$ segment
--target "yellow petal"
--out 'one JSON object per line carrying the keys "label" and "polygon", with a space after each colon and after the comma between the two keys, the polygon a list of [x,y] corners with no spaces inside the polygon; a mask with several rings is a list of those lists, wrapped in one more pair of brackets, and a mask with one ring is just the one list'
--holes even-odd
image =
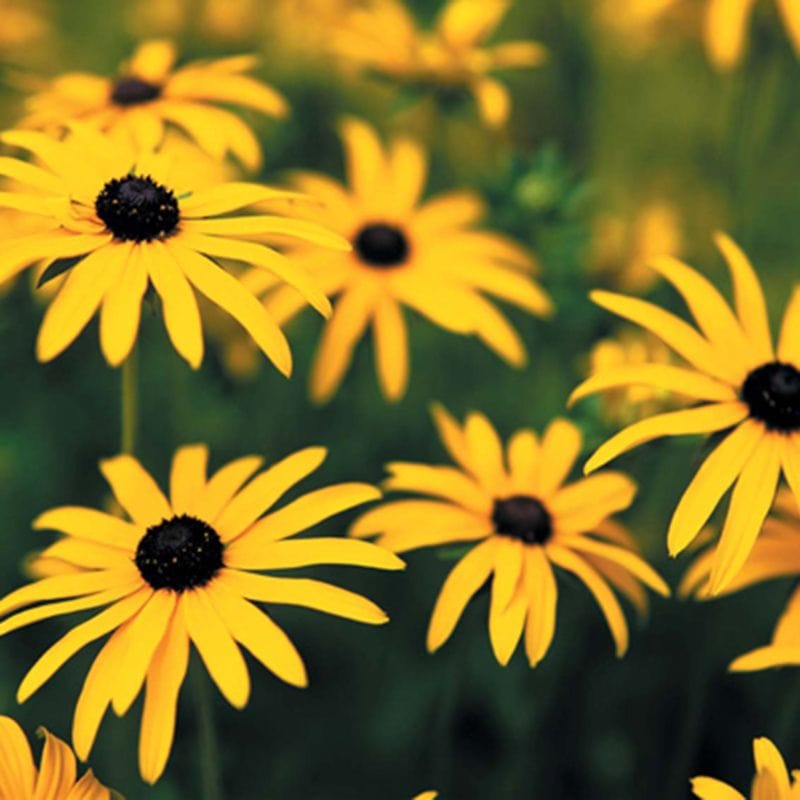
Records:
{"label": "yellow petal", "polygon": [[375,308],[373,322],[373,329],[375,340],[375,352],[376,366],[382,390],[388,400],[395,401],[401,398],[405,392],[408,380],[408,351],[407,330],[402,311],[398,303],[388,295],[382,295]]}
{"label": "yellow petal", "polygon": [[[37,517],[31,525],[37,530],[55,530],[70,536],[97,543],[112,548],[116,548],[133,553],[143,532],[135,525],[120,518],[94,509],[75,506],[64,506],[48,510]],[[145,516],[150,516],[146,511]]]}
{"label": "yellow petal", "polygon": [[520,430],[515,433],[509,441],[507,454],[509,473],[509,487],[512,494],[539,495],[540,448],[537,436],[532,430]]}
{"label": "yellow petal", "polygon": [[692,790],[695,796],[701,800],[746,800],[743,795],[728,785],[716,779],[702,776],[691,779],[691,784]]}
{"label": "yellow petal", "polygon": [[401,462],[391,462],[385,466],[390,475],[383,483],[385,489],[394,491],[413,492],[442,498],[479,514],[490,514],[493,503],[491,496],[482,491],[476,482],[469,476],[453,467]]}
{"label": "yellow petal", "polygon": [[170,478],[170,502],[174,514],[194,514],[198,504],[206,485],[206,474],[208,458],[208,448],[204,445],[190,445],[179,448],[173,457]]}
{"label": "yellow petal", "polygon": [[603,444],[584,465],[584,472],[589,473],[597,469],[621,454],[642,444],[664,436],[672,436],[710,433],[732,427],[747,417],[749,413],[747,406],[740,402],[722,403],[705,405],[699,407],[656,415],[628,426]]}
{"label": "yellow petal", "polygon": [[784,759],[774,744],[763,736],[754,740],[753,747],[755,764],[758,773],[767,773],[773,778],[778,792],[776,796],[779,800],[790,791],[790,779]]}
{"label": "yellow petal", "polygon": [[369,204],[372,199],[383,191],[382,183],[387,173],[387,164],[381,143],[373,129],[364,122],[348,117],[340,123],[340,134],[345,148],[348,182],[354,193],[362,202]]}
{"label": "yellow petal", "polygon": [[129,515],[135,524],[145,529],[173,516],[169,503],[152,477],[133,456],[123,454],[100,462],[100,469],[120,505]]}
{"label": "yellow petal", "polygon": [[756,0],[710,0],[706,14],[705,25],[705,41],[709,56],[716,69],[727,71],[736,65],[741,59],[745,43],[746,28]]}
{"label": "yellow petal", "polygon": [[468,414],[464,429],[464,435],[469,454],[472,472],[485,491],[491,496],[498,496],[503,494],[506,488],[507,480],[502,443],[496,431],[486,416],[476,412]]}
{"label": "yellow petal", "polygon": [[509,117],[511,108],[511,101],[507,88],[498,80],[488,77],[483,77],[473,83],[471,88],[476,100],[481,117],[485,124],[492,128],[500,128],[506,123]]}
{"label": "yellow petal", "polygon": [[542,547],[525,547],[524,584],[529,600],[529,607],[525,632],[525,648],[530,666],[535,667],[545,656],[550,646],[555,632],[557,600],[558,593],[556,579],[549,561]]}
{"label": "yellow petal", "polygon": [[503,666],[508,664],[518,644],[523,632],[528,606],[528,597],[520,581],[510,601],[504,607],[493,588],[489,618],[489,628],[490,642],[497,661]]}
{"label": "yellow petal", "polygon": [[36,771],[28,742],[20,726],[8,716],[0,716],[0,761],[3,765],[0,775],[0,797],[7,798],[19,798],[25,800],[32,797],[36,776]]}
{"label": "yellow petal", "polygon": [[176,59],[176,52],[174,44],[168,40],[160,39],[152,39],[144,42],[139,46],[128,63],[127,67],[129,74],[146,81],[158,84],[163,81],[171,69]]}
{"label": "yellow petal", "polygon": [[582,445],[582,438],[580,430],[574,424],[563,418],[557,418],[550,423],[542,436],[540,457],[542,465],[546,465],[539,475],[538,489],[539,495],[543,498],[547,498],[557,491],[569,474],[580,452]]}
{"label": "yellow petal", "polygon": [[779,361],[800,365],[800,287],[795,287],[792,293],[784,315],[778,342],[777,356]]}
{"label": "yellow petal", "polygon": [[74,785],[77,775],[76,761],[73,752],[66,743],[43,728],[45,741],[39,771],[33,796],[33,800],[59,800],[65,796]]}
{"label": "yellow petal", "polygon": [[209,479],[205,487],[195,512],[200,519],[215,520],[231,499],[240,489],[245,482],[262,466],[264,460],[259,456],[248,456],[234,460],[219,470]]}
{"label": "yellow petal", "polygon": [[780,471],[779,449],[775,434],[762,438],[741,473],[734,488],[725,523],[716,552],[715,560],[710,579],[710,592],[716,595],[739,571],[750,553],[774,498]]}

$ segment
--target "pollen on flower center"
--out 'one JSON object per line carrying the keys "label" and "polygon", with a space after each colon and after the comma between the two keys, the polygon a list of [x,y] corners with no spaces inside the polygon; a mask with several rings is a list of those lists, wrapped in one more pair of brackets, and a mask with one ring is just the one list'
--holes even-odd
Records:
{"label": "pollen on flower center", "polygon": [[98,216],[106,225],[116,238],[121,240],[150,241],[155,238],[170,236],[176,229],[180,218],[178,201],[171,190],[155,181],[149,176],[139,176],[131,174],[119,179],[113,179],[107,182],[96,198],[95,209]]}
{"label": "pollen on flower center", "polygon": [[519,539],[528,544],[543,544],[550,539],[552,532],[552,519],[550,514],[543,504],[535,498],[523,495],[517,495],[506,499],[496,500],[493,511],[492,520],[497,533]]}
{"label": "pollen on flower center", "polygon": [[121,106],[127,106],[145,103],[156,99],[161,95],[162,87],[156,84],[134,77],[121,77],[114,85],[111,96],[112,103]]}
{"label": "pollen on flower center", "polygon": [[391,268],[399,265],[406,261],[410,248],[407,237],[399,228],[383,223],[368,224],[360,230],[353,243],[356,252],[362,261],[373,267],[382,268]]}
{"label": "pollen on flower center", "polygon": [[741,396],[744,402],[749,406],[750,414],[753,418],[763,421],[768,429],[788,432],[800,429],[800,371],[792,365],[780,362],[773,362],[761,366],[749,373],[742,387]]}
{"label": "pollen on flower center", "polygon": [[214,529],[202,520],[183,514],[149,527],[137,546],[135,562],[143,578],[153,589],[169,589],[179,592],[207,584],[223,566],[223,547],[220,537]]}

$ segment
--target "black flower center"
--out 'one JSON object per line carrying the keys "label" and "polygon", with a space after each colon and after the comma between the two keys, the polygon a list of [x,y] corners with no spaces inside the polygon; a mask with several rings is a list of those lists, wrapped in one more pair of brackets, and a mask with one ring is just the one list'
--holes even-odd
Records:
{"label": "black flower center", "polygon": [[121,106],[130,106],[149,102],[158,98],[161,94],[162,86],[134,77],[121,77],[114,85],[112,90],[111,99],[114,104]]}
{"label": "black flower center", "polygon": [[223,545],[217,532],[206,523],[193,517],[183,514],[149,527],[137,546],[135,562],[144,580],[155,589],[169,589],[179,592],[207,584],[223,565]]}
{"label": "black flower center", "polygon": [[752,417],[764,422],[768,429],[786,432],[800,429],[800,371],[790,364],[778,362],[772,362],[757,368],[748,375],[741,390],[741,397],[748,406]]}
{"label": "black flower center", "polygon": [[522,495],[518,495],[505,499],[495,501],[492,519],[497,533],[505,535],[519,539],[528,544],[543,544],[550,539],[552,532],[552,519],[550,514],[541,502],[533,497]]}
{"label": "black flower center", "polygon": [[122,240],[146,241],[171,235],[177,227],[180,217],[178,201],[172,191],[155,181],[149,176],[137,176],[131,174],[119,179],[113,179],[107,182],[96,198],[95,209],[98,216],[106,225],[116,238]]}
{"label": "black flower center", "polygon": [[404,233],[396,227],[382,223],[374,223],[361,228],[354,241],[354,247],[361,260],[370,265],[379,268],[390,268],[398,266],[406,260],[410,249],[409,243]]}

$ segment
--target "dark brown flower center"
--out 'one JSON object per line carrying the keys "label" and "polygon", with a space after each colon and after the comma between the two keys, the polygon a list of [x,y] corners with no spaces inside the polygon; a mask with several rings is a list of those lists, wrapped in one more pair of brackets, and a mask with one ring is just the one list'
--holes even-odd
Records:
{"label": "dark brown flower center", "polygon": [[741,392],[742,400],[748,405],[751,417],[763,421],[768,429],[786,432],[800,429],[800,371],[792,365],[776,361],[761,366],[749,373],[743,385]]}
{"label": "dark brown flower center", "polygon": [[130,106],[149,102],[161,96],[162,86],[134,77],[121,77],[113,86],[111,97],[113,103],[120,106]]}
{"label": "dark brown flower center", "polygon": [[178,201],[171,190],[156,182],[149,176],[128,175],[121,178],[108,181],[98,195],[95,202],[96,213],[116,238],[121,240],[146,241],[171,235],[176,230],[180,217]]}
{"label": "dark brown flower center", "polygon": [[550,514],[543,504],[535,498],[523,495],[518,495],[505,499],[495,501],[492,519],[497,533],[519,539],[528,544],[543,544],[549,540],[552,535],[552,519]]}
{"label": "dark brown flower center", "polygon": [[363,227],[356,236],[353,244],[356,252],[362,261],[371,266],[381,269],[396,267],[406,261],[410,250],[409,242],[403,231],[396,227],[382,223],[375,223]]}
{"label": "dark brown flower center", "polygon": [[184,514],[167,519],[147,529],[137,548],[135,562],[144,580],[154,589],[168,589],[179,592],[207,584],[223,566],[223,547],[220,537],[214,529],[201,520]]}

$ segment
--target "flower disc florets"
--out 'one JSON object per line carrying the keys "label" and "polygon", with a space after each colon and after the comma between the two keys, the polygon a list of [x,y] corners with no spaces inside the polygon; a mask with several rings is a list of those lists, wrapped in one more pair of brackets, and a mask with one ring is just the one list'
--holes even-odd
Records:
{"label": "flower disc florets", "polygon": [[361,260],[370,265],[379,268],[388,268],[395,267],[406,261],[410,249],[408,239],[401,230],[393,226],[383,223],[369,224],[362,228],[354,240],[354,247]]}
{"label": "flower disc florets", "polygon": [[134,77],[122,77],[114,85],[111,95],[112,102],[119,106],[131,106],[149,102],[160,97],[162,90],[162,86]]}
{"label": "flower disc florets", "polygon": [[169,589],[179,592],[207,584],[223,566],[223,547],[220,537],[214,529],[202,520],[183,514],[172,518],[150,527],[140,541],[136,551],[135,562],[143,578],[153,589]]}
{"label": "flower disc florets", "polygon": [[119,179],[113,179],[107,182],[96,198],[95,209],[98,216],[106,225],[116,238],[122,240],[146,241],[171,235],[176,230],[180,217],[178,201],[171,190],[156,182],[149,176],[139,176],[131,174]]}
{"label": "flower disc florets", "polygon": [[495,501],[492,517],[492,521],[497,533],[519,539],[528,544],[543,544],[549,540],[552,535],[552,519],[550,514],[541,502],[533,497],[522,495],[517,495],[509,498]]}
{"label": "flower disc florets", "polygon": [[800,429],[800,371],[792,365],[780,362],[773,362],[761,366],[749,373],[743,385],[741,395],[743,400],[749,406],[750,414],[753,418],[763,421],[768,429],[787,432]]}

